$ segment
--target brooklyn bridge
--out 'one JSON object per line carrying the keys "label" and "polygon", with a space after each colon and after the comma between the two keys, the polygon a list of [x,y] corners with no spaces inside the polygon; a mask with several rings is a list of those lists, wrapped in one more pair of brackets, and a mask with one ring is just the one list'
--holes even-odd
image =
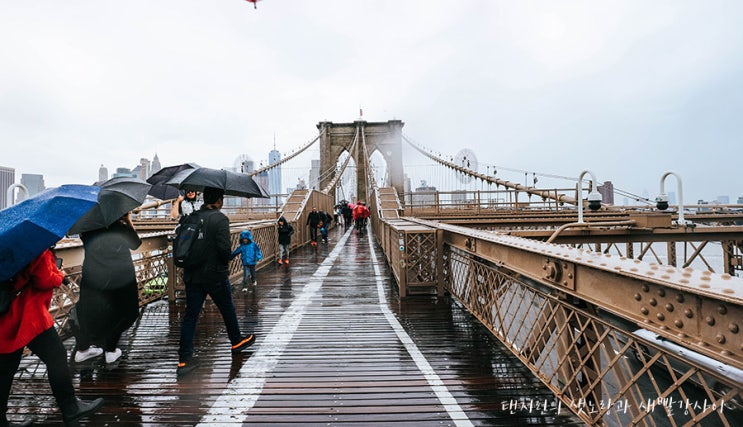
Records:
{"label": "brooklyn bridge", "polygon": [[[101,365],[73,366],[75,386],[81,398],[105,398],[103,409],[81,425],[311,425],[394,426],[483,425],[732,426],[743,413],[743,209],[734,205],[703,209],[668,199],[664,186],[681,190],[681,179],[671,171],[662,175],[660,197],[618,207],[603,198],[592,170],[576,171],[574,182],[559,188],[505,180],[493,170],[479,170],[470,157],[443,157],[405,136],[403,121],[371,122],[360,120],[349,123],[318,122],[316,136],[276,163],[249,172],[254,178],[301,160],[307,149],[320,151],[317,184],[282,195],[272,193],[269,204],[243,198],[222,209],[230,217],[233,247],[241,231],[250,229],[265,257],[258,265],[257,284],[242,291],[242,266],[237,258],[230,266],[240,327],[254,332],[258,341],[246,352],[233,357],[218,309],[208,302],[199,321],[196,339],[200,366],[185,377],[176,376],[179,329],[184,307],[182,273],[172,262],[173,221],[169,217],[171,200],[150,199],[135,211],[135,225],[144,243],[133,254],[140,295],[141,316],[122,338],[123,360],[114,370]],[[39,424],[59,424],[62,419],[50,392],[43,363],[30,353],[24,357],[12,389],[8,416],[11,421],[33,416]],[[51,309],[57,328],[71,352],[70,313],[78,298],[83,254],[81,241],[74,234],[56,244],[68,282],[55,294]],[[366,201],[372,215],[365,231],[334,222],[327,242],[312,246],[306,219],[313,207],[330,213],[343,197]],[[403,150],[410,151],[436,165],[436,175],[453,177],[449,187],[406,192]],[[277,220],[282,215],[296,229],[291,245],[291,264],[278,264]]]}

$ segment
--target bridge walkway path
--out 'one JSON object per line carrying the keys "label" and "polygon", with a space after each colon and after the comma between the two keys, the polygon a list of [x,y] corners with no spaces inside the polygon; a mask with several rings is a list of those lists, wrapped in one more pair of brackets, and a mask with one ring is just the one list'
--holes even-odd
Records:
{"label": "bridge walkway path", "polygon": [[[257,343],[241,355],[231,355],[221,316],[208,300],[197,327],[196,350],[201,366],[183,377],[176,377],[177,350],[183,301],[160,301],[146,306],[140,321],[122,338],[123,357],[120,365],[110,371],[99,365],[75,368],[74,381],[81,398],[105,397],[106,403],[100,412],[80,424],[93,426],[120,425],[172,426],[211,425],[308,426],[421,426],[584,425],[566,408],[557,411],[554,396],[475,319],[448,298],[421,296],[400,299],[382,253],[367,235],[359,236],[341,229],[331,232],[331,242],[294,251],[290,266],[272,265],[257,272],[258,284],[244,292],[236,284],[233,295],[243,331],[255,331]],[[44,366],[32,356],[25,358],[12,390],[9,413],[11,421],[26,415],[35,415],[38,425],[59,425],[61,420],[44,375]],[[518,402],[535,405],[531,409],[511,406]],[[548,402],[546,411],[536,406]]]}

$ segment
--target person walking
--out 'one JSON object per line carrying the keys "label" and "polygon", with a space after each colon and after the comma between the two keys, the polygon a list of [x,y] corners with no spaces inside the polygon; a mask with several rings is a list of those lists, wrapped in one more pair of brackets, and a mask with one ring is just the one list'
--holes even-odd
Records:
{"label": "person walking", "polygon": [[203,230],[206,255],[201,265],[184,268],[183,276],[186,294],[186,307],[182,322],[178,354],[179,360],[176,372],[178,376],[185,375],[198,366],[198,361],[194,357],[194,340],[196,324],[205,300],[208,295],[220,311],[231,343],[231,350],[234,355],[256,342],[254,334],[243,336],[240,329],[232,296],[228,264],[231,258],[231,245],[229,225],[229,219],[220,211],[223,205],[224,191],[216,188],[206,187],[203,192],[204,205],[192,215],[198,215],[204,222]]}
{"label": "person walking", "polygon": [[277,223],[277,227],[279,251],[278,262],[280,264],[289,264],[289,253],[291,240],[291,236],[294,234],[294,230],[291,224],[289,224],[284,216],[280,216]]}
{"label": "person walking", "polygon": [[80,235],[84,249],[84,258],[82,267],[79,299],[75,307],[78,327],[75,333],[76,340],[75,363],[83,363],[104,354],[106,367],[113,368],[120,360],[123,351],[118,347],[121,336],[139,318],[139,291],[131,251],[137,249],[142,243],[131,220],[131,213],[127,213],[108,227],[84,232]]}
{"label": "person walking", "polygon": [[199,198],[199,194],[193,190],[186,190],[184,195],[180,195],[172,205],[171,210],[171,218],[174,219],[181,220],[186,216],[200,209],[203,203],[203,201]]}
{"label": "person walking", "polygon": [[310,237],[310,244],[316,247],[317,243],[318,225],[322,220],[324,216],[319,213],[316,207],[313,207],[311,211],[308,215],[306,223],[309,227]]}
{"label": "person walking", "polygon": [[253,286],[257,286],[256,273],[256,264],[263,259],[263,255],[261,249],[254,240],[250,230],[244,230],[240,232],[239,240],[239,244],[236,249],[232,252],[231,257],[233,259],[238,255],[240,255],[244,273],[242,283],[243,291],[247,291],[247,284],[250,282]]}
{"label": "person walking", "polygon": [[28,347],[47,367],[47,375],[51,390],[61,411],[65,424],[71,424],[82,418],[95,412],[103,405],[103,399],[99,398],[91,401],[83,401],[76,397],[70,369],[68,365],[66,349],[54,326],[54,321],[49,312],[53,291],[63,283],[64,276],[57,266],[55,256],[51,250],[47,249],[16,274],[10,284],[15,290],[20,292],[11,304],[11,309],[0,317],[0,412],[0,426],[22,426],[31,425],[32,420],[26,420],[21,423],[10,423],[7,417],[8,402],[13,381],[21,361],[24,347]]}

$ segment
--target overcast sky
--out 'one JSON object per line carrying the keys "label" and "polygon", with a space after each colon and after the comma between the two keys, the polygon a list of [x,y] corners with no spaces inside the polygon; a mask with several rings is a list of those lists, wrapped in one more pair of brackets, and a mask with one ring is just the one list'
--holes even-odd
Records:
{"label": "overcast sky", "polygon": [[[95,181],[101,163],[110,169],[136,166],[140,158],[158,155],[163,166],[191,161],[211,167],[231,166],[236,156],[244,152],[257,160],[265,159],[275,137],[279,151],[286,152],[314,138],[318,121],[349,122],[358,118],[360,106],[367,121],[403,120],[405,135],[428,147],[453,156],[462,148],[474,149],[480,163],[576,178],[586,168],[623,190],[655,197],[662,174],[672,170],[682,177],[685,204],[726,194],[733,202],[743,194],[741,139],[743,128],[743,2],[737,0],[671,1],[323,0],[262,0],[256,9],[244,0],[26,0],[0,2],[0,139],[2,143],[0,165],[15,168],[18,182],[22,173],[44,174],[47,186]],[[676,191],[677,183],[669,178],[665,190]]]}

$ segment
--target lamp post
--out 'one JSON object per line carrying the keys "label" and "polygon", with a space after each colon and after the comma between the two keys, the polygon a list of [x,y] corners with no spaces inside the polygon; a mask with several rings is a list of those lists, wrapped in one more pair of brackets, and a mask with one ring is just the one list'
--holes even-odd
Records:
{"label": "lamp post", "polygon": [[585,175],[586,174],[590,174],[592,180],[591,183],[591,191],[590,191],[587,199],[589,203],[589,209],[594,211],[600,209],[602,199],[601,195],[597,190],[596,184],[597,180],[595,174],[589,170],[585,170],[579,175],[576,187],[578,193],[577,197],[578,203],[578,223],[583,223],[583,213],[582,190],[581,184]]}

